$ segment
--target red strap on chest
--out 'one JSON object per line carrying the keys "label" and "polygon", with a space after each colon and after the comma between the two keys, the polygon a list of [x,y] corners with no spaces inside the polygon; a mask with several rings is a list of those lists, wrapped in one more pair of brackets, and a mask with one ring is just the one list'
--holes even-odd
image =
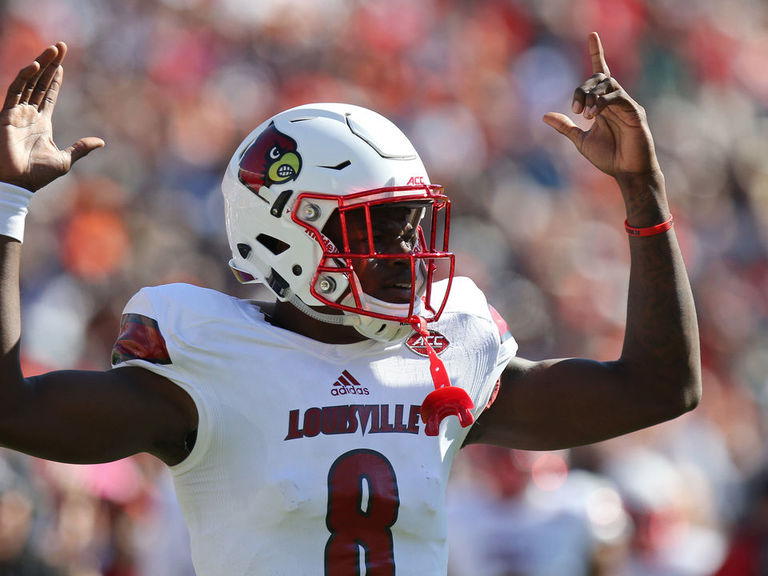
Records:
{"label": "red strap on chest", "polygon": [[430,373],[436,390],[429,393],[422,403],[421,408],[421,418],[425,425],[425,433],[429,436],[436,436],[439,432],[440,421],[451,415],[457,415],[463,428],[475,422],[471,410],[475,405],[464,389],[452,386],[444,364],[430,344],[426,320],[420,317],[414,316],[410,322],[413,327],[422,337],[430,363]]}

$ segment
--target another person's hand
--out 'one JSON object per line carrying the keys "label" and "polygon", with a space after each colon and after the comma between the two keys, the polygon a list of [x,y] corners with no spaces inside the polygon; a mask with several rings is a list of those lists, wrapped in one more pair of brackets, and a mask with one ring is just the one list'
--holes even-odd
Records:
{"label": "another person's hand", "polygon": [[63,41],[46,48],[35,61],[23,68],[9,86],[0,116],[0,182],[11,183],[34,192],[69,171],[73,163],[97,148],[104,146],[104,141],[96,137],[83,138],[61,151],[53,141],[52,116],[63,77],[63,68],[61,64],[66,54],[67,48]]}
{"label": "another person's hand", "polygon": [[543,121],[570,139],[582,155],[600,170],[618,179],[655,173],[660,170],[644,109],[632,99],[610,74],[598,34],[593,32],[588,38],[593,75],[575,91],[572,103],[572,111],[594,121],[589,130],[582,130],[566,115],[553,112],[544,115]]}

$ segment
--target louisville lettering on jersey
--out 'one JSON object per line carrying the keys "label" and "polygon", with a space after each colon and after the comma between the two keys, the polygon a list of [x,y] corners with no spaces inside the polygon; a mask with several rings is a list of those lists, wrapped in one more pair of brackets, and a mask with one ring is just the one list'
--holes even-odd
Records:
{"label": "louisville lettering on jersey", "polygon": [[406,405],[400,404],[391,405],[385,404],[353,404],[308,408],[303,412],[299,409],[289,411],[288,432],[285,440],[336,434],[353,434],[398,433],[419,434],[420,405],[412,405],[406,409]]}
{"label": "louisville lettering on jersey", "polygon": [[119,336],[113,347],[112,356],[112,364],[114,365],[133,359],[140,359],[157,364],[170,364],[171,360],[157,322],[153,319],[142,315],[130,313],[122,316]]}

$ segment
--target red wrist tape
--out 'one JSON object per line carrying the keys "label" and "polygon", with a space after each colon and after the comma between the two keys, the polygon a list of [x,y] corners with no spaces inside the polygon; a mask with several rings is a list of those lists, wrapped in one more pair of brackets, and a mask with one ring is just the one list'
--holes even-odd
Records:
{"label": "red wrist tape", "polygon": [[667,231],[673,226],[673,218],[671,215],[668,219],[662,223],[654,226],[646,227],[634,227],[629,225],[627,220],[625,220],[625,230],[629,236],[638,237],[645,237],[657,235]]}

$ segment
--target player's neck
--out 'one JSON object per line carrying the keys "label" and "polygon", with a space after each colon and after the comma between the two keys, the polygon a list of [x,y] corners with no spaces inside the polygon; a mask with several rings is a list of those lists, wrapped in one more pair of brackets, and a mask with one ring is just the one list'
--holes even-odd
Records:
{"label": "player's neck", "polygon": [[[289,303],[277,301],[270,305],[260,305],[268,322],[275,326],[324,343],[335,344],[349,344],[367,339],[351,326],[331,324],[314,319],[308,316]],[[329,308],[322,311],[333,313]]]}

